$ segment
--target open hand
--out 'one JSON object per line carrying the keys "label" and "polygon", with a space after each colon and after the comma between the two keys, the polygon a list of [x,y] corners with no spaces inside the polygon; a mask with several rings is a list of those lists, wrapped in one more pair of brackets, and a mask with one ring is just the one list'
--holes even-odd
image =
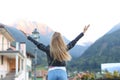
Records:
{"label": "open hand", "polygon": [[85,33],[89,27],[90,25],[90,24],[86,26],[85,26],[83,30],[83,33]]}

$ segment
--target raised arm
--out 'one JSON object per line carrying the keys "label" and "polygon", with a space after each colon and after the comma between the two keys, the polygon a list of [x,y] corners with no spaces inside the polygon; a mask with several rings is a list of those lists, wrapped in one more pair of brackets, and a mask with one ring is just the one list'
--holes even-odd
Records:
{"label": "raised arm", "polygon": [[90,25],[88,25],[84,27],[83,32],[80,33],[77,37],[67,44],[67,49],[69,50],[74,47],[77,42],[80,38],[84,36],[85,32],[86,32]]}
{"label": "raised arm", "polygon": [[47,46],[43,45],[45,44],[40,43],[32,38],[33,37],[28,36],[27,39],[34,43],[37,47],[39,49],[45,52],[48,50]]}

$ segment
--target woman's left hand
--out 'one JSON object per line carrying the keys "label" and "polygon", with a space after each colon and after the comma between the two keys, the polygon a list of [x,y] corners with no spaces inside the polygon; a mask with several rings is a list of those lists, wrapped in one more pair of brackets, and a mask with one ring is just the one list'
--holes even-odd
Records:
{"label": "woman's left hand", "polygon": [[89,27],[90,25],[90,24],[86,26],[85,26],[83,30],[83,33],[85,33]]}

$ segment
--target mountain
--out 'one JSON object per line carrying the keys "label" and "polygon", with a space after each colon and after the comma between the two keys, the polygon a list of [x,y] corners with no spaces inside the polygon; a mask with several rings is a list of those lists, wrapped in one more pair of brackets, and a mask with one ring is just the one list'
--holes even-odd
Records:
{"label": "mountain", "polygon": [[113,27],[107,34],[109,34],[115,31],[120,29],[120,23],[119,23]]}
{"label": "mountain", "polygon": [[83,70],[86,71],[84,70],[97,71],[101,71],[101,64],[104,63],[119,63],[120,61],[120,57],[119,59],[120,53],[120,24],[118,24],[115,26],[108,32],[103,36],[97,40],[96,41],[96,42],[91,45],[80,57],[72,62],[73,64],[68,65],[73,69],[75,69],[79,71],[79,70]]}
{"label": "mountain", "polygon": [[[54,32],[52,29],[45,24],[39,23],[33,21],[29,21],[19,20],[21,21],[16,21],[16,22],[12,24],[12,26],[28,34],[31,34],[34,29],[37,28],[40,34],[40,39],[38,40],[46,45],[48,45],[50,43],[50,39],[52,35]],[[81,54],[89,47],[89,45],[83,46],[79,45],[75,45],[75,47],[74,48],[70,50],[70,54],[74,57],[78,57],[82,55]],[[66,43],[67,43],[71,42],[63,35],[63,38]]]}

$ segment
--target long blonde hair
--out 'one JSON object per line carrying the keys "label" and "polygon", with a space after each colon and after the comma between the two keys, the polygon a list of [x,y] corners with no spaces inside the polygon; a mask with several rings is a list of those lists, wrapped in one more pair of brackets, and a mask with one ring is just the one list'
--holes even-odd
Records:
{"label": "long blonde hair", "polygon": [[54,33],[51,39],[50,48],[50,55],[55,59],[62,62],[63,61],[67,61],[71,60],[71,55],[68,53],[66,44],[64,42],[60,33],[58,32],[54,32]]}

